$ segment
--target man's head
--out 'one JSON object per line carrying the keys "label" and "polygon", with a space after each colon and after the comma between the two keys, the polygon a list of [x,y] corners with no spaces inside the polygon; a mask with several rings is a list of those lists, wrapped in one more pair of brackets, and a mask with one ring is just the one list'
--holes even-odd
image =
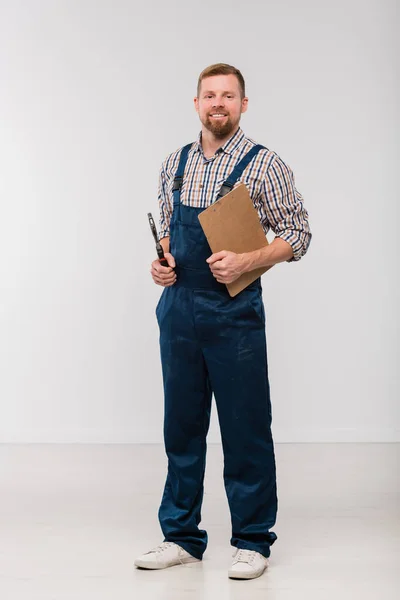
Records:
{"label": "man's head", "polygon": [[225,138],[236,131],[240,122],[241,114],[247,111],[248,99],[245,95],[245,83],[242,75],[239,70],[232,66],[221,63],[210,66],[203,70],[199,77],[197,91],[197,96],[194,100],[196,110],[204,127],[217,138]]}

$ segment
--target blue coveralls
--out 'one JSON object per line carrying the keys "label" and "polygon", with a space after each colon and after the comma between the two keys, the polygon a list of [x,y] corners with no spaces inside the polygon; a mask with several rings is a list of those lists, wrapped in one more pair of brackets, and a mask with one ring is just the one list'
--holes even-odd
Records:
{"label": "blue coveralls", "polygon": [[[206,454],[206,438],[209,426],[212,392],[216,401],[224,455],[224,482],[231,514],[232,530],[231,545],[240,548],[255,550],[267,557],[277,536],[269,529],[275,524],[277,508],[275,457],[271,429],[271,410],[268,375],[265,329],[265,318],[260,278],[232,299],[229,295],[226,286],[217,282],[205,261],[212,253],[198,219],[201,209],[183,205],[180,200],[180,192],[190,144],[183,148],[174,183],[174,203],[170,226],[170,251],[176,262],[177,282],[164,289],[156,309],[160,333],[160,345],[165,398],[164,435],[166,453],[168,458],[168,473],[158,517],[165,540],[177,543],[195,557],[201,559],[208,542],[207,532],[200,527]],[[262,146],[255,146],[238,164],[222,187],[219,195],[227,193]]]}

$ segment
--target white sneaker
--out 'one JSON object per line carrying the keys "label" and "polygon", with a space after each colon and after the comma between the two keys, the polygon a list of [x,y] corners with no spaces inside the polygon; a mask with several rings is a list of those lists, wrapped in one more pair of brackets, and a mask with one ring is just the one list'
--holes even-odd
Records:
{"label": "white sneaker", "polygon": [[200,559],[195,558],[177,544],[170,542],[162,542],[161,544],[153,549],[137,558],[134,562],[135,566],[147,569],[161,569],[180,564],[185,564],[197,562],[201,562]]}
{"label": "white sneaker", "polygon": [[249,579],[256,578],[263,574],[269,563],[268,559],[256,551],[236,548],[233,554],[234,559],[231,567],[228,572],[228,577],[236,579]]}

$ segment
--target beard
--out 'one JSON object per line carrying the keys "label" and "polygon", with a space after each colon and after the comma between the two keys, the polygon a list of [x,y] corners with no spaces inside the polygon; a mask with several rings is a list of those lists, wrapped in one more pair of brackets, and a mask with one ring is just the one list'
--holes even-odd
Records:
{"label": "beard", "polygon": [[234,123],[228,114],[224,120],[211,120],[208,114],[202,122],[205,128],[209,131],[218,139],[218,138],[222,139],[226,137],[236,129],[238,123]]}

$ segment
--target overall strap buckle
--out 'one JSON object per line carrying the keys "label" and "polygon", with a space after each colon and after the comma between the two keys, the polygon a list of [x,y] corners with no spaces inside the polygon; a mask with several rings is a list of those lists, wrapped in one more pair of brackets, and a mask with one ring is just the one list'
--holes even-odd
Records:
{"label": "overall strap buckle", "polygon": [[182,187],[183,181],[183,176],[175,176],[174,180],[173,181],[173,185],[172,190],[173,192],[180,191]]}
{"label": "overall strap buckle", "polygon": [[225,195],[231,191],[233,189],[234,185],[234,184],[227,181],[225,181],[223,185],[222,185],[218,195],[218,197],[221,197]]}
{"label": "overall strap buckle", "polygon": [[179,161],[178,168],[175,175],[172,188],[174,200],[174,206],[180,204],[180,194],[183,182],[184,171],[188,157],[189,150],[192,146],[192,143],[183,147],[181,152]]}

